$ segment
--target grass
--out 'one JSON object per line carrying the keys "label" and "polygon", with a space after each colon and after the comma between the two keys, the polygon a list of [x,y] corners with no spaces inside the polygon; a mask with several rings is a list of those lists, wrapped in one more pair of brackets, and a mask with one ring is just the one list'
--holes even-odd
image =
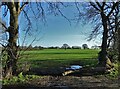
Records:
{"label": "grass", "polygon": [[[81,65],[85,67],[87,66],[88,67],[94,66],[98,63],[97,58],[99,50],[85,49],[87,50],[79,49],[66,49],[68,50],[60,49],[45,49],[43,50],[35,50],[25,51],[21,56],[23,57],[18,61],[19,65],[19,68],[21,68],[25,69],[27,67],[43,69],[44,71],[44,68],[53,68],[69,66],[72,64],[76,64]],[[29,84],[33,84],[30,82],[33,80],[35,80],[34,82],[38,79],[40,80],[45,78],[45,76],[36,75],[32,74],[26,75],[28,74],[21,74],[24,72],[22,72],[17,75],[19,76],[14,76],[9,79],[3,79],[2,83],[4,84],[2,85],[25,85],[31,83]],[[109,77],[112,78],[116,78],[117,75],[118,77],[118,65],[115,65],[115,67],[116,69],[111,72],[111,73],[107,75],[108,79]],[[44,82],[47,80],[41,80]],[[24,65],[25,63],[25,67]]]}
{"label": "grass", "polygon": [[[72,64],[77,64],[85,66],[95,66],[97,63],[97,58],[99,50],[95,50],[87,49],[86,50],[80,49],[66,49],[68,50],[62,49],[45,49],[43,50],[34,50],[26,51],[21,55],[22,57],[18,62],[19,67],[18,69],[22,68],[25,69],[26,69],[26,67],[34,68],[38,68],[44,70],[46,68],[51,68],[64,67],[68,66]],[[19,76],[14,76],[10,79],[4,79],[3,81],[3,85],[18,84],[23,84],[31,80],[41,77],[42,76],[33,75],[35,74],[29,75],[23,75],[21,71],[21,73],[17,75]]]}
{"label": "grass", "polygon": [[19,61],[19,63],[25,63],[25,62],[29,63],[31,67],[48,68],[46,67],[52,68],[50,67],[55,67],[68,66],[72,64],[78,64],[86,66],[91,65],[89,66],[94,66],[96,63],[97,62],[97,58],[99,50],[85,49],[87,50],[81,49],[66,49],[68,50],[62,49],[45,49],[43,50],[33,50],[27,51],[22,54],[22,58]]}

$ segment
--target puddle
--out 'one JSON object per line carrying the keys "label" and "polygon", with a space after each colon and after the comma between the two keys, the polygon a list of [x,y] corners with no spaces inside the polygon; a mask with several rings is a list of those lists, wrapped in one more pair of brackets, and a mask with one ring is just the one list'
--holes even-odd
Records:
{"label": "puddle", "polygon": [[82,66],[78,65],[72,65],[69,67],[65,69],[68,70],[78,70],[82,68]]}

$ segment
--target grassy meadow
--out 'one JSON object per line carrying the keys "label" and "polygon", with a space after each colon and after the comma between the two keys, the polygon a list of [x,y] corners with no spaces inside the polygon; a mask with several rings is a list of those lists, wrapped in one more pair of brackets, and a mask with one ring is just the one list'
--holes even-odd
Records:
{"label": "grassy meadow", "polygon": [[21,56],[21,58],[18,63],[22,64],[27,63],[29,65],[31,66],[29,67],[46,68],[61,67],[66,67],[72,64],[76,64],[84,66],[95,66],[97,63],[97,58],[99,50],[87,49],[66,49],[68,50],[62,49],[44,49],[42,50],[33,50],[25,51]]}
{"label": "grassy meadow", "polygon": [[[10,85],[8,86],[14,85],[18,86],[19,85],[29,85],[34,86],[32,85],[39,86],[50,86],[56,84],[61,84],[63,83],[67,85],[70,84],[68,85],[82,86],[79,84],[84,84],[80,82],[82,82],[86,83],[86,86],[90,84],[93,86],[97,84],[102,85],[103,84],[102,80],[100,83],[100,79],[104,80],[104,82],[106,77],[99,75],[101,76],[96,75],[90,76],[82,76],[81,78],[74,76],[68,76],[64,77],[58,75],[61,74],[65,71],[62,68],[68,67],[73,64],[80,65],[81,65],[84,67],[92,67],[96,66],[97,62],[98,62],[97,60],[98,52],[101,50],[83,49],[66,49],[68,50],[62,49],[44,49],[42,50],[32,50],[26,51],[23,53],[22,53],[21,57],[18,62],[18,69],[20,69],[20,71],[18,70],[19,73],[18,76],[14,76],[10,79],[3,79],[3,85]],[[118,75],[118,70],[113,70],[108,76],[108,78],[116,78]],[[92,84],[91,81],[93,82],[94,80],[96,83],[96,84],[94,83]],[[27,71],[27,67],[31,69]],[[112,83],[116,83],[116,81],[113,81]],[[109,81],[111,85],[111,79],[110,81]],[[84,79],[85,77],[85,81],[83,81]],[[82,80],[80,79],[83,78]],[[55,75],[57,76],[54,76]],[[57,77],[58,76],[60,77]],[[108,82],[108,79],[107,80]],[[86,81],[88,82],[85,82]],[[97,81],[99,82],[96,82]],[[108,85],[109,87],[109,84]]]}

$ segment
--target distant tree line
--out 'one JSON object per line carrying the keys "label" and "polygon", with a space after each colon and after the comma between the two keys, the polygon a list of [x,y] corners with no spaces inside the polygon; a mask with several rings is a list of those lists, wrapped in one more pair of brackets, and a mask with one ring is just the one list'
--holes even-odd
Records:
{"label": "distant tree line", "polygon": [[[74,46],[70,47],[68,44],[64,44],[60,47],[58,46],[45,47],[39,46],[35,46],[33,47],[32,45],[28,46],[20,46],[19,49],[22,50],[28,49],[29,50],[37,50],[50,49],[66,49],[64,50],[69,49],[90,49],[87,44],[83,44],[82,46]],[[100,46],[94,45],[96,46],[92,46],[91,49],[100,49]]]}

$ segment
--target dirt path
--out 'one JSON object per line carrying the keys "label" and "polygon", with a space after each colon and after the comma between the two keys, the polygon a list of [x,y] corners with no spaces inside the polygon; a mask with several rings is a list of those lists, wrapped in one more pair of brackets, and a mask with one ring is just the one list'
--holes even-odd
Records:
{"label": "dirt path", "polygon": [[[18,85],[17,88],[14,86],[9,86],[13,88],[2,88],[5,89],[41,89],[41,87],[45,89],[47,88],[50,89],[120,89],[119,86],[120,88],[120,86],[117,79],[116,80],[112,80],[107,78],[104,76],[84,76],[80,77],[74,76],[55,76],[57,77],[53,76],[55,77],[51,76],[41,76],[43,77],[33,80],[32,80],[28,82],[27,81],[27,85],[25,84],[26,85],[22,85],[22,88],[18,88]],[[24,88],[25,87],[27,88]],[[30,88],[31,87],[33,88]]]}
{"label": "dirt path", "polygon": [[116,87],[120,86],[118,84],[118,80],[111,80],[103,76],[93,76],[95,77],[91,76],[84,76],[80,77],[72,76],[59,76],[57,77],[47,76],[40,79],[35,80],[37,81],[32,80],[34,81],[31,81],[33,85],[38,84],[36,85],[41,86],[45,87],[43,86],[47,87],[45,86],[50,87],[54,87],[52,86],[57,87],[61,86],[74,87],[101,87],[99,86],[106,87]]}
{"label": "dirt path", "polygon": [[[58,76],[54,75],[56,76],[46,75],[46,76],[44,75],[39,78],[31,80],[30,80],[24,84],[20,85],[13,85],[2,88],[3,89],[44,89],[42,88],[47,89],[45,88],[50,89],[120,89],[120,84],[118,83],[118,79],[109,79],[106,77],[104,76],[106,75],[90,75],[92,76],[88,75],[84,76],[79,74],[79,76],[77,75],[73,75],[75,74],[71,75],[65,76],[60,75],[62,76],[56,75]],[[59,72],[57,71],[56,71],[57,73]],[[55,71],[54,72],[55,74]]]}

